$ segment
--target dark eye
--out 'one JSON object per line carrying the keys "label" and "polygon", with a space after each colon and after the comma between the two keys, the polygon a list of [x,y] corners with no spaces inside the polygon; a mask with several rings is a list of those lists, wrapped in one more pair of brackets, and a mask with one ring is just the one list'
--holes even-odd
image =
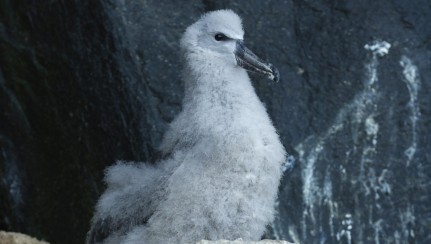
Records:
{"label": "dark eye", "polygon": [[216,41],[220,41],[227,40],[228,38],[228,37],[221,33],[217,33],[214,37]]}

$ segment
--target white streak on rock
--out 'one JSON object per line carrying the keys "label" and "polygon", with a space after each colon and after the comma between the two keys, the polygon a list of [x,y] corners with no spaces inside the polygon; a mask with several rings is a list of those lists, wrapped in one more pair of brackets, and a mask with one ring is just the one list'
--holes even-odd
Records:
{"label": "white streak on rock", "polygon": [[410,164],[416,152],[417,146],[417,122],[420,116],[420,112],[418,102],[418,92],[420,88],[420,81],[417,66],[413,64],[413,63],[407,56],[402,56],[401,61],[400,59],[400,64],[403,68],[403,74],[405,79],[404,80],[406,84],[409,91],[410,100],[408,105],[411,111],[410,121],[411,119],[412,140],[411,145],[404,152],[407,158],[407,165],[411,165]]}
{"label": "white streak on rock", "polygon": [[391,46],[391,44],[385,41],[375,41],[371,44],[367,44],[363,47],[366,49],[372,51],[374,55],[377,55],[381,57],[389,53],[389,50]]}
{"label": "white streak on rock", "polygon": [[[323,200],[330,209],[331,213],[330,221],[332,221],[337,211],[336,206],[328,197],[331,196],[332,187],[328,184],[320,185],[316,173],[316,165],[321,161],[320,156],[331,141],[339,132],[343,132],[346,127],[346,121],[349,121],[352,128],[354,138],[358,137],[360,130],[365,130],[367,137],[362,150],[362,156],[360,160],[360,175],[358,180],[369,194],[374,189],[367,180],[368,174],[366,164],[372,162],[375,156],[377,144],[377,138],[379,126],[374,117],[377,112],[377,101],[379,97],[378,90],[378,68],[379,62],[378,57],[382,57],[389,53],[391,44],[385,41],[376,41],[372,43],[365,45],[365,49],[372,52],[372,59],[365,64],[366,72],[366,77],[364,80],[364,89],[355,96],[352,101],[347,104],[340,109],[332,124],[325,132],[318,136],[311,136],[296,146],[295,149],[299,155],[298,160],[303,166],[302,176],[303,186],[302,190],[305,207],[302,220],[302,236],[306,236],[307,231],[309,231],[307,221],[312,221],[311,226],[316,226],[318,220],[315,214],[315,209],[321,205]],[[344,236],[349,239],[354,231],[350,231],[353,227],[351,225],[344,230]],[[386,187],[390,190],[390,185]]]}

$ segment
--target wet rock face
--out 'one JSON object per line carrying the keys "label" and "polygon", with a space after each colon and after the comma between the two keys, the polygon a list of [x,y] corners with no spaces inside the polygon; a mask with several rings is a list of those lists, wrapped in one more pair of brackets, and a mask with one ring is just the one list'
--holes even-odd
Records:
{"label": "wet rock face", "polygon": [[250,3],[239,1],[201,1],[186,6],[178,1],[77,1],[33,2],[4,0],[0,6],[0,149],[0,228],[28,233],[55,243],[82,243],[96,199],[104,188],[102,181],[103,169],[117,159],[151,161],[157,157],[156,148],[167,125],[179,111],[183,92],[180,77],[181,63],[178,40],[185,28],[206,11],[223,8],[231,8],[243,17],[246,44],[257,54],[269,60],[280,69],[280,83],[270,83],[263,77],[252,75],[257,93],[265,104],[286,148],[296,158],[295,167],[281,182],[277,216],[267,236],[303,243],[325,242],[330,243],[427,242],[431,240],[430,228],[431,132],[431,63],[431,3],[426,0],[410,3],[406,1],[348,1],[333,3],[322,1],[261,1]]}

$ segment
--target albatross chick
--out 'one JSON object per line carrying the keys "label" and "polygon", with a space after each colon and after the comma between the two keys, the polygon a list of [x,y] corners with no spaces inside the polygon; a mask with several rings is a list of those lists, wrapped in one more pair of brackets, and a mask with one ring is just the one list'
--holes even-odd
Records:
{"label": "albatross chick", "polygon": [[181,111],[171,124],[160,147],[163,157],[156,165],[120,162],[108,168],[106,174],[107,190],[99,199],[87,239],[87,243],[146,243],[150,244],[173,243],[193,243],[202,239],[212,240],[223,239],[234,240],[240,238],[244,240],[259,240],[264,232],[266,226],[274,219],[274,205],[285,159],[285,151],[265,108],[255,93],[246,70],[262,74],[273,80],[278,81],[279,77],[278,71],[270,64],[259,58],[244,46],[243,39],[244,33],[240,17],[231,10],[220,10],[204,14],[198,21],[187,28],[181,40],[181,46],[185,60],[184,74],[185,92]]}

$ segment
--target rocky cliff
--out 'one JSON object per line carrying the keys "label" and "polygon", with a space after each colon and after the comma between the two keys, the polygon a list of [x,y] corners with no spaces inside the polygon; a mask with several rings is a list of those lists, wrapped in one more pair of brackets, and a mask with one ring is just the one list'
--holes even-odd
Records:
{"label": "rocky cliff", "polygon": [[186,27],[205,11],[223,8],[231,8],[243,17],[247,46],[280,68],[281,83],[271,83],[261,77],[253,77],[257,93],[266,106],[287,150],[295,159],[295,168],[284,176],[280,189],[276,220],[269,228],[267,237],[306,243],[426,243],[431,241],[430,181],[431,177],[431,33],[431,2],[427,0],[407,1],[400,0],[328,1],[319,0],[253,1],[195,1],[189,4],[179,1],[41,1],[1,0],[0,8],[0,229],[28,233],[53,243],[82,243],[88,227],[95,201],[103,190],[103,169],[118,159],[150,161],[157,157],[157,146],[167,125],[179,111],[183,92],[180,77],[179,38]]}

